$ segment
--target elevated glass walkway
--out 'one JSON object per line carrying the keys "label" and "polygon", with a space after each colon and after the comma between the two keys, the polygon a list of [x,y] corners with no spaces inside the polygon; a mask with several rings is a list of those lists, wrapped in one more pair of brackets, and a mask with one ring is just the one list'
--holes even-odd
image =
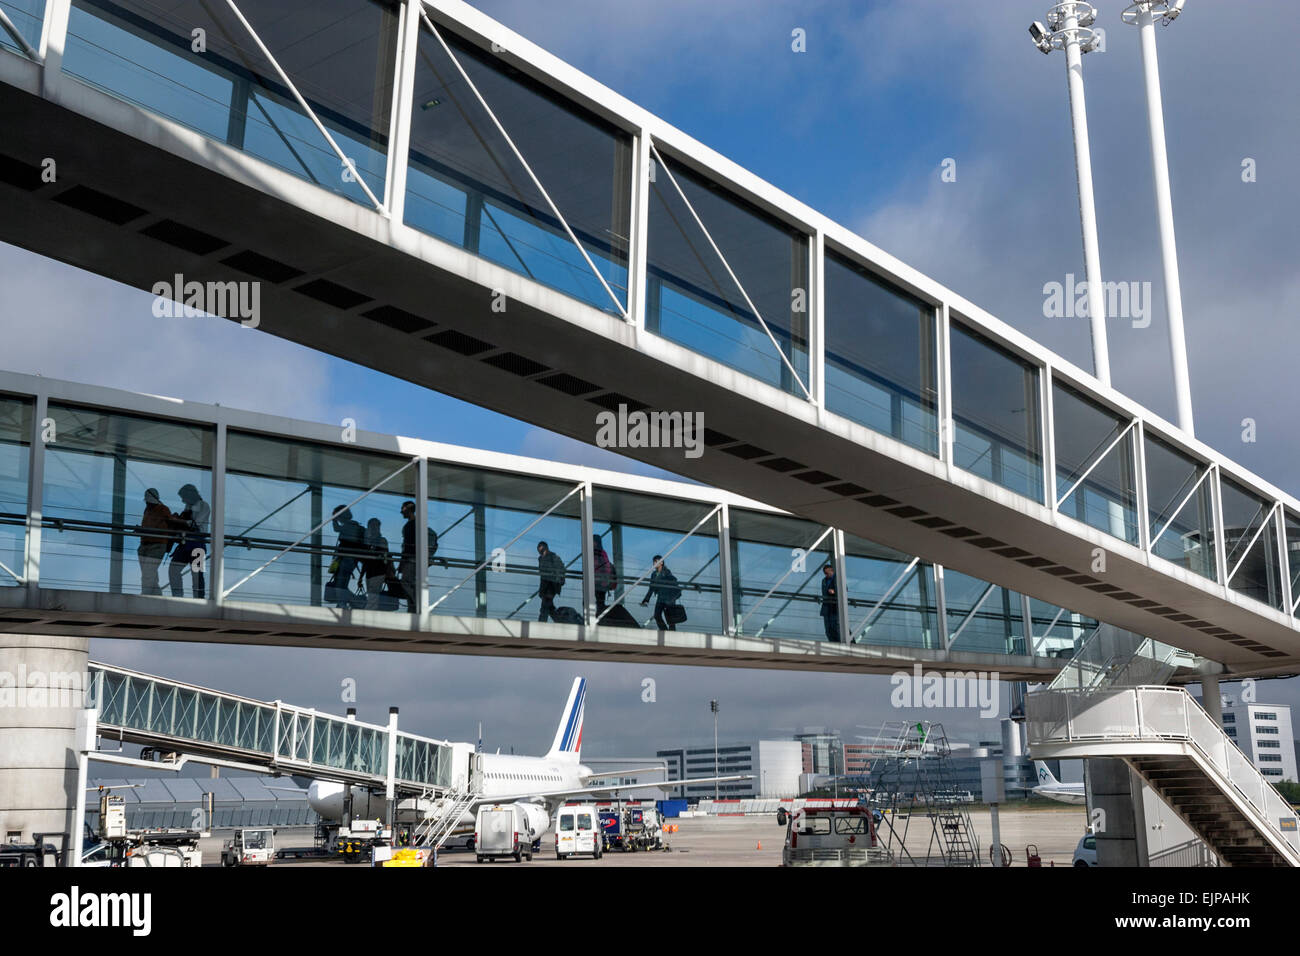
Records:
{"label": "elevated glass walkway", "polygon": [[452,786],[454,748],[448,743],[276,701],[263,702],[92,661],[88,669],[87,704],[97,710],[99,735],[183,753],[206,755],[266,766],[270,771],[380,787],[387,781],[389,747],[395,747],[394,779],[397,790],[419,793]]}
{"label": "elevated glass walkway", "polygon": [[[1007,679],[1049,680],[1098,624],[1092,619],[733,495],[699,486],[450,446],[10,373],[0,373],[0,631],[276,644],[888,672],[919,662],[943,670],[994,670]],[[687,618],[676,631],[659,629],[649,580],[656,554],[674,574]],[[538,547],[544,541],[560,563],[559,593],[551,603],[575,613],[569,622],[544,607]],[[842,606],[822,601],[827,563],[842,586]],[[597,547],[611,563],[597,589]]]}
{"label": "elevated glass walkway", "polygon": [[[863,540],[928,561],[899,591],[914,618],[934,603],[933,647],[951,644],[936,567],[944,567],[955,600],[957,572],[998,586],[964,599],[1016,615],[1012,590],[1222,662],[1236,673],[1293,673],[1300,665],[1300,502],[980,309],[457,0],[290,0],[274,5],[126,0],[0,0],[0,129],[0,239],[360,363],[592,443],[599,411],[673,410],[706,416],[700,456],[661,446],[623,447],[625,453],[800,517],[753,520],[743,533],[794,547],[803,529],[833,527],[862,570],[888,566]],[[297,601],[308,605],[321,576],[307,545],[259,520],[277,482],[295,481],[292,451],[272,466],[265,442],[209,443],[195,430],[175,437],[179,471],[201,474],[225,453],[246,484],[231,490],[232,553],[211,555],[228,588],[279,600],[296,580]],[[728,633],[753,635],[796,578],[769,594],[744,578],[714,593],[701,583],[699,608]],[[59,526],[68,544],[124,536],[110,517],[82,515]],[[815,628],[807,602],[793,600],[762,636]],[[382,478],[337,454],[326,487]],[[293,558],[246,582],[239,579],[278,546],[292,545]],[[506,592],[491,588],[487,615],[509,618]],[[284,512],[311,514],[325,502],[307,493]],[[415,468],[375,493],[404,495]],[[454,609],[485,594],[475,585],[448,599]],[[580,522],[570,498],[551,517]],[[513,489],[490,490],[508,508]],[[765,609],[736,623],[759,597]],[[527,484],[530,503],[551,494]],[[1019,639],[1033,643],[1028,613]],[[871,629],[898,617],[889,607]]]}

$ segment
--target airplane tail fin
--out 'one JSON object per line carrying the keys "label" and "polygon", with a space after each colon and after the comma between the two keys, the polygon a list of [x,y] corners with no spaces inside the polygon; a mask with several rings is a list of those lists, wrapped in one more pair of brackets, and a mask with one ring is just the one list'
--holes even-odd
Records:
{"label": "airplane tail fin", "polygon": [[1044,761],[1034,761],[1039,786],[1046,786],[1057,785],[1059,782]]}
{"label": "airplane tail fin", "polygon": [[580,758],[586,685],[585,678],[575,677],[550,750],[546,756],[552,758],[558,757],[576,762]]}

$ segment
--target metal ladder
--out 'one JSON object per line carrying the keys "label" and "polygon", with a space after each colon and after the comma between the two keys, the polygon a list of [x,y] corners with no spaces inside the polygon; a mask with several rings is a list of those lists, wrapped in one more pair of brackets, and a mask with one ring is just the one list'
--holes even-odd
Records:
{"label": "metal ladder", "polygon": [[464,791],[445,791],[438,804],[414,830],[412,844],[418,847],[425,847],[435,850],[440,849],[457,825],[463,815],[478,797],[478,793],[472,789]]}

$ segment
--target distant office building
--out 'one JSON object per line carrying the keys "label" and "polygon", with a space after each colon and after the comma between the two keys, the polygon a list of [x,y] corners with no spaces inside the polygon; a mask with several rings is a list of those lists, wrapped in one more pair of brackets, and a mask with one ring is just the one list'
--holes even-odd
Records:
{"label": "distant office building", "polygon": [[1273,782],[1284,781],[1298,781],[1296,746],[1292,726],[1290,705],[1276,704],[1245,703],[1225,695],[1222,709],[1223,729],[1266,778]]}
{"label": "distant office building", "polygon": [[803,772],[821,775],[838,775],[844,773],[844,746],[838,733],[831,731],[817,731],[793,735],[794,739],[802,744],[802,754]]}
{"label": "distant office building", "polygon": [[[737,774],[752,775],[752,779],[716,784],[717,797],[728,799],[759,797],[792,797],[797,795],[803,762],[802,743],[792,740],[759,740],[746,743],[723,743],[718,748],[715,774],[715,752],[712,744],[695,747],[658,751],[656,756],[666,762],[668,779],[686,779]],[[688,784],[670,792],[669,796],[683,796],[693,800],[715,797],[715,783]]]}

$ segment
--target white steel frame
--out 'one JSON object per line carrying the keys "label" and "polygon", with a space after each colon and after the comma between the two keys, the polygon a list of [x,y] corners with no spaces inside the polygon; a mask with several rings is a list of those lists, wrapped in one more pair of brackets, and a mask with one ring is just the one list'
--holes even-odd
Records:
{"label": "white steel frame", "polygon": [[[1078,367],[1062,359],[992,315],[549,54],[460,0],[405,0],[418,6],[421,21],[451,29],[573,102],[598,114],[634,138],[634,173],[628,201],[632,214],[629,242],[629,307],[618,312],[639,331],[633,347],[680,366],[723,373],[724,367],[684,346],[644,332],[648,171],[650,160],[663,151],[732,193],[804,233],[816,260],[810,276],[810,323],[814,339],[819,339],[825,298],[821,259],[829,247],[934,308],[939,369],[937,384],[941,430],[951,431],[951,387],[946,330],[954,311],[977,333],[1025,360],[1039,371],[1043,444],[1043,520],[1090,540],[1102,536],[1118,552],[1128,548],[1152,567],[1182,579],[1185,569],[1154,554],[1149,530],[1136,548],[1058,511],[1055,478],[1055,429],[1051,390],[1058,381],[1078,391],[1130,423],[1139,438],[1149,434],[1193,459],[1204,472],[1213,471],[1218,580],[1193,582],[1227,601],[1268,611],[1270,607],[1228,588],[1219,482],[1228,476],[1272,504],[1280,542],[1286,542],[1285,512],[1300,513],[1300,501],[1243,468]],[[132,128],[166,128],[177,143],[193,151],[195,162],[219,163],[228,174],[292,196],[317,196],[323,217],[355,229],[389,237],[404,248],[418,250],[437,242],[393,216],[376,229],[352,202],[228,146],[208,140],[174,122],[94,90],[60,72],[71,0],[48,0],[37,64],[11,51],[0,51],[0,79],[9,83],[31,76],[46,96],[93,115],[102,102],[136,119]],[[850,435],[865,435],[898,459],[922,467],[936,458],[829,410],[819,376],[826,343],[822,339],[810,359],[813,388],[799,378],[806,399],[752,379],[746,385],[772,407]],[[391,117],[390,180],[391,208],[399,208],[406,156],[397,152],[397,145],[409,141],[411,88],[414,78],[410,45],[420,38],[408,15],[398,33],[396,114]],[[476,261],[476,281],[513,290],[526,300],[553,307],[561,299],[574,316],[596,322],[609,313],[568,298],[498,265]],[[995,500],[1007,492],[999,485],[951,466],[950,435],[940,442],[939,462],[949,469],[950,480]],[[1286,603],[1274,616],[1298,630],[1292,611],[1299,605],[1288,574],[1283,574]],[[1145,471],[1140,448],[1134,455],[1138,501],[1146,501]],[[38,588],[39,569],[30,555],[24,580]],[[29,529],[28,548],[39,543],[39,527]],[[1150,515],[1143,513],[1138,524],[1144,528]]]}

